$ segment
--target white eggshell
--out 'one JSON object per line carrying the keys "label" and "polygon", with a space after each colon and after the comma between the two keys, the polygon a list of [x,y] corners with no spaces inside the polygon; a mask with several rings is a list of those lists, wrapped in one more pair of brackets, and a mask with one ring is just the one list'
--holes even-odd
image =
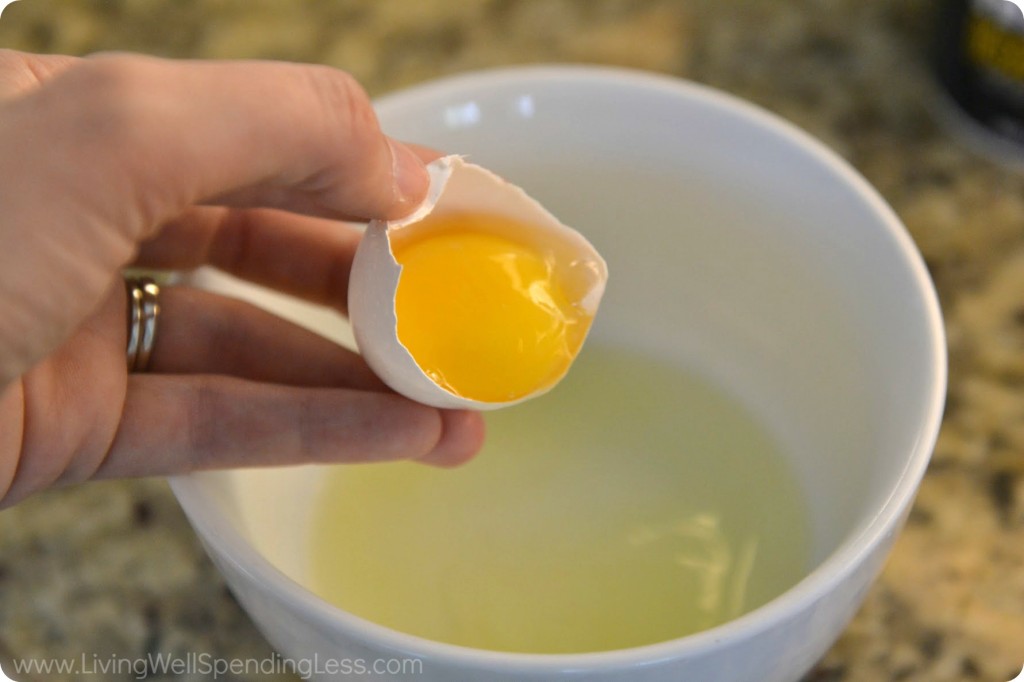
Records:
{"label": "white eggshell", "polygon": [[431,181],[427,198],[413,213],[401,219],[390,221],[374,221],[369,224],[355,255],[350,277],[348,306],[351,325],[359,351],[373,371],[393,390],[416,401],[441,408],[494,409],[518,403],[546,392],[553,384],[513,401],[483,402],[459,396],[438,385],[425,374],[398,338],[395,308],[395,296],[402,267],[396,261],[391,250],[390,235],[434,213],[461,212],[482,212],[499,215],[522,222],[531,228],[520,236],[554,252],[560,279],[570,295],[592,316],[596,312],[607,281],[607,266],[591,244],[579,233],[564,225],[521,189],[479,166],[466,162],[461,156],[445,156],[427,165]]}

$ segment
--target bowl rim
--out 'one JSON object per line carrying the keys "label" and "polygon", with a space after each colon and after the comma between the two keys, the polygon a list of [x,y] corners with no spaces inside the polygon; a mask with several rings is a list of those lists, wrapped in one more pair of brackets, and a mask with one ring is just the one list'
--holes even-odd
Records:
{"label": "bowl rim", "polygon": [[754,104],[714,88],[675,77],[617,67],[557,64],[508,67],[476,71],[434,80],[375,99],[377,111],[479,90],[514,89],[541,83],[563,83],[568,87],[584,85],[645,91],[725,111],[805,152],[825,170],[856,193],[887,231],[914,280],[930,342],[930,385],[925,385],[926,407],[916,428],[918,436],[885,501],[867,523],[854,532],[797,583],[767,603],[735,619],[703,631],[659,643],[609,651],[563,654],[514,653],[477,649],[434,641],[379,625],[327,603],[277,569],[241,535],[204,494],[195,473],[169,478],[172,490],[196,531],[210,546],[210,550],[271,593],[274,598],[301,610],[321,632],[336,632],[379,649],[436,662],[521,672],[569,670],[580,672],[635,666],[719,650],[790,620],[836,588],[865,563],[903,521],[930,460],[941,424],[947,379],[947,351],[939,299],[920,252],[894,211],[864,177],[832,150],[795,125]]}

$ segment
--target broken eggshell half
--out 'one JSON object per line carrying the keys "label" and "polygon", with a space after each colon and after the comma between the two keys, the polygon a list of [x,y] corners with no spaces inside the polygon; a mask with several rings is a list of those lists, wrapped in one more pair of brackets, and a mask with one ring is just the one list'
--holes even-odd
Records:
{"label": "broken eggshell half", "polygon": [[484,402],[459,395],[436,383],[423,370],[398,337],[395,298],[402,269],[392,253],[391,237],[399,231],[419,223],[428,215],[439,216],[451,213],[474,213],[495,215],[523,224],[523,233],[516,238],[553,255],[555,276],[570,300],[592,319],[603,295],[607,278],[607,265],[595,249],[581,234],[563,224],[521,189],[482,167],[454,155],[440,158],[426,165],[431,180],[427,197],[419,207],[406,217],[390,221],[374,220],[368,226],[358,247],[351,270],[348,300],[349,318],[359,351],[372,370],[393,390],[415,401],[440,408],[488,410],[508,406],[539,395],[552,388],[565,373],[524,396],[504,402]]}

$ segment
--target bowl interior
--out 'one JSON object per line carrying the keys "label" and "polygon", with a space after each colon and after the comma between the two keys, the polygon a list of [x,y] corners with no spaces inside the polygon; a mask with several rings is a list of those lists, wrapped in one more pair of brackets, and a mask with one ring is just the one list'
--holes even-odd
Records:
{"label": "bowl interior", "polygon": [[[670,358],[706,376],[744,402],[775,435],[789,457],[809,506],[812,527],[810,571],[845,547],[850,557],[864,533],[903,511],[926,464],[937,425],[944,379],[944,347],[935,296],[918,254],[892,212],[859,177],[801,133],[763,113],[705,88],[665,84],[664,80],[569,69],[465,77],[381,100],[378,109],[383,126],[390,135],[462,154],[521,185],[561,219],[584,233],[608,261],[611,280],[592,335]],[[279,471],[247,471],[193,476],[242,534],[286,574],[301,582],[306,571],[303,548],[310,494],[321,474],[315,466]],[[338,315],[206,272],[199,283],[256,301],[344,343],[352,343]]]}

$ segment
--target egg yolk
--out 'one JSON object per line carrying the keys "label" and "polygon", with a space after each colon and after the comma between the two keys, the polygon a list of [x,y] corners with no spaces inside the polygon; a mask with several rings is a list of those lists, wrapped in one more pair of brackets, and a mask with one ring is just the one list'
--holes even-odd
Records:
{"label": "egg yolk", "polygon": [[477,214],[453,214],[431,217],[394,233],[391,244],[394,257],[402,267],[395,298],[398,338],[426,374],[437,384],[459,396],[488,403],[515,400],[554,383],[565,373],[582,344],[592,318],[570,300],[556,274],[555,258],[514,237],[524,225],[502,217]]}

